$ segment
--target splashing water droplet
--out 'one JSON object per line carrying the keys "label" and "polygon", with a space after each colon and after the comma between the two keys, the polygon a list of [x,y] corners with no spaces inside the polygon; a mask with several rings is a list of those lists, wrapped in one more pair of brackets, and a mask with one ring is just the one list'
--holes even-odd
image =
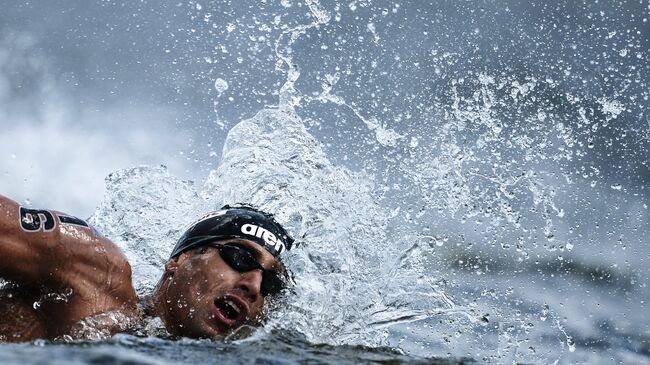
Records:
{"label": "splashing water droplet", "polygon": [[217,78],[214,82],[214,87],[217,92],[218,97],[222,95],[229,87],[229,85],[227,81],[221,78]]}
{"label": "splashing water droplet", "polygon": [[541,316],[540,315],[540,320],[545,321],[548,317],[549,312],[549,308],[548,304],[544,304],[544,305]]}

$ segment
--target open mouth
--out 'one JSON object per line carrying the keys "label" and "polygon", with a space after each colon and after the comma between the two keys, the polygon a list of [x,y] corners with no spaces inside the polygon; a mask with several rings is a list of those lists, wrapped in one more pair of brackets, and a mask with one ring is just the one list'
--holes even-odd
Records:
{"label": "open mouth", "polygon": [[244,300],[234,295],[224,295],[226,296],[219,297],[214,300],[213,314],[214,314],[218,321],[224,324],[228,327],[233,327],[239,325],[247,319],[249,312],[249,306]]}

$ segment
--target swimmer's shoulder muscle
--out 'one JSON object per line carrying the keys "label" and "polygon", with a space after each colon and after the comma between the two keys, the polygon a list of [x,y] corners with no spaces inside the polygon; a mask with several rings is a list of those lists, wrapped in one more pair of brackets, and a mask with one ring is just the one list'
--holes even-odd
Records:
{"label": "swimmer's shoulder muscle", "polygon": [[7,279],[20,285],[36,286],[41,285],[63,285],[90,290],[99,285],[106,287],[117,295],[121,292],[128,297],[132,297],[131,268],[125,256],[114,243],[102,236],[83,221],[60,212],[44,210],[35,210],[22,207],[12,200],[0,195],[0,277]]}

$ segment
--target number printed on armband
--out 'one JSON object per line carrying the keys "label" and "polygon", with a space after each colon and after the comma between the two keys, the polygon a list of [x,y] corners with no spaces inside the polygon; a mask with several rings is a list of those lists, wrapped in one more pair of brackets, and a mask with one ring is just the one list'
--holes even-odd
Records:
{"label": "number printed on armband", "polygon": [[19,217],[20,215],[20,224],[22,229],[27,232],[41,232],[39,231],[48,232],[54,230],[56,223],[55,219],[52,213],[46,210],[42,210],[28,209],[20,206]]}

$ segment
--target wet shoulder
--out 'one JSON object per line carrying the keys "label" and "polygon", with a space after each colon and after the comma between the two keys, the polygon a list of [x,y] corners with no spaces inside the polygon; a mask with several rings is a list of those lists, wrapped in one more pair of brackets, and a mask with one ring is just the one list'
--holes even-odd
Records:
{"label": "wet shoulder", "polygon": [[55,220],[55,229],[57,236],[57,247],[52,256],[53,266],[58,266],[61,262],[65,263],[61,277],[63,281],[77,287],[86,287],[94,292],[104,292],[108,293],[123,292],[130,297],[133,290],[131,285],[131,267],[125,254],[119,249],[117,245],[84,220],[61,212],[51,211],[52,215]]}
{"label": "wet shoulder", "polygon": [[132,284],[132,270],[125,254],[110,240],[84,221],[75,217],[57,214],[58,229],[61,240],[62,250],[66,252],[67,264],[60,275],[62,284],[73,289],[73,295],[66,311],[70,318],[80,319],[100,313],[113,312],[120,312],[129,313],[135,310],[137,302],[136,294]]}
{"label": "wet shoulder", "polygon": [[75,256],[87,256],[96,257],[106,261],[126,261],[126,257],[117,246],[94,227],[84,220],[74,216],[59,212],[51,211],[55,222],[55,229],[58,236],[59,249]]}

